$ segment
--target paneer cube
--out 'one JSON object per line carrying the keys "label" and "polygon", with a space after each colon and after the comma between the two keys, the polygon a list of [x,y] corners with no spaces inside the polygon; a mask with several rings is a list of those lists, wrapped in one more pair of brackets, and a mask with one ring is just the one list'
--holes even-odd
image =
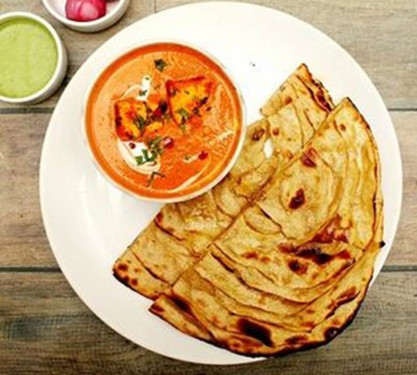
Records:
{"label": "paneer cube", "polygon": [[166,83],[168,102],[172,117],[179,126],[189,122],[193,122],[192,119],[201,116],[200,110],[208,101],[213,89],[213,82],[205,77],[201,76],[187,79],[175,81],[169,80]]}
{"label": "paneer cube", "polygon": [[118,100],[114,105],[117,136],[123,141],[138,140],[142,136],[145,129],[145,123],[147,116],[147,110],[146,103],[142,101],[138,101],[132,98]]}

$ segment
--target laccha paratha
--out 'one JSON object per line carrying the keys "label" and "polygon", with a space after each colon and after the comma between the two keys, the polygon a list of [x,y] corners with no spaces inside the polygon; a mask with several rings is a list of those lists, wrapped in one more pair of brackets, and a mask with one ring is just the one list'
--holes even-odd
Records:
{"label": "laccha paratha", "polygon": [[[214,243],[205,257],[185,272],[169,291],[165,292],[152,306],[150,310],[184,332],[241,354],[250,355],[275,355],[316,346],[330,341],[353,319],[365,295],[372,276],[375,258],[382,243],[382,201],[378,153],[369,126],[351,102],[346,98],[330,114],[313,137],[288,165],[280,171],[258,201],[252,203]],[[185,318],[192,331],[182,323]]]}
{"label": "laccha paratha", "polygon": [[[292,160],[295,154],[306,144],[333,106],[330,96],[319,81],[313,78],[307,67],[303,63],[275,93],[261,110],[265,117],[248,127],[245,144],[237,162],[227,177],[211,191],[187,202],[165,205],[150,224],[145,228],[116,262],[113,269],[114,275],[122,282],[136,291],[150,298],[156,298],[171,286],[186,269],[194,264],[205,255],[212,243],[252,201],[256,199],[277,172]],[[273,153],[268,157],[265,152],[265,142],[272,139]]]}

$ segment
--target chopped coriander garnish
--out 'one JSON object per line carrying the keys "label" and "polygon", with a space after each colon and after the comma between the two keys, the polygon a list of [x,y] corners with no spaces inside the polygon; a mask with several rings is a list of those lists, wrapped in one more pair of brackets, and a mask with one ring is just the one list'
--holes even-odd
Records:
{"label": "chopped coriander garnish", "polygon": [[186,124],[184,123],[183,123],[179,125],[180,129],[185,132],[186,132],[187,128]]}
{"label": "chopped coriander garnish", "polygon": [[136,157],[135,157],[137,165],[141,165],[145,163],[143,159],[143,156],[138,156]]}
{"label": "chopped coriander garnish", "polygon": [[151,151],[151,154],[148,153],[150,152],[146,149],[142,149],[142,155],[135,157],[135,158],[137,165],[142,165],[148,162],[152,162],[156,160],[157,156],[157,154],[155,151]]}
{"label": "chopped coriander garnish", "polygon": [[155,177],[158,176],[162,178],[163,178],[167,177],[163,174],[159,172],[153,171],[150,176],[147,183],[147,188],[148,186],[149,188],[152,183]]}
{"label": "chopped coriander garnish", "polygon": [[133,121],[137,127],[140,131],[142,133],[143,133],[147,124],[146,125],[146,121],[141,115],[137,115],[135,119]]}
{"label": "chopped coriander garnish", "polygon": [[139,92],[139,96],[143,96],[147,94],[148,90],[140,90]]}
{"label": "chopped coriander garnish", "polygon": [[159,135],[153,139],[149,140],[147,143],[148,146],[151,151],[161,155],[164,152],[163,147],[161,147],[161,145],[162,137]]}
{"label": "chopped coriander garnish", "polygon": [[167,65],[167,63],[162,59],[156,59],[158,60],[154,60],[154,62],[156,69],[157,69],[161,72],[163,72],[163,71]]}
{"label": "chopped coriander garnish", "polygon": [[183,108],[181,108],[176,111],[181,117],[182,119],[182,124],[183,124],[191,117],[189,112]]}

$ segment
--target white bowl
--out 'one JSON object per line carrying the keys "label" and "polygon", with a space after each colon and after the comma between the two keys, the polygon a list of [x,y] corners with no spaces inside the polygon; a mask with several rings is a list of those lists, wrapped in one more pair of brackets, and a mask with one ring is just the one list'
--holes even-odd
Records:
{"label": "white bowl", "polygon": [[[96,168],[104,178],[114,186],[132,197],[145,201],[149,201],[163,203],[172,203],[186,201],[196,197],[205,193],[218,184],[229,172],[237,160],[242,149],[245,138],[247,121],[246,116],[246,108],[242,93],[238,85],[236,80],[229,70],[225,67],[223,63],[210,53],[203,49],[191,43],[173,39],[151,39],[122,50],[114,54],[114,58],[105,63],[91,82],[85,96],[83,107],[82,132],[89,156]],[[233,155],[223,170],[211,181],[197,190],[186,195],[182,195],[165,198],[152,197],[141,195],[126,188],[113,179],[102,167],[92,151],[90,141],[87,134],[86,111],[91,93],[96,82],[108,67],[125,55],[141,47],[160,43],[170,43],[184,46],[195,50],[208,58],[223,70],[224,73],[231,82],[236,92],[239,102],[241,114],[241,130],[239,140],[234,151]]]}
{"label": "white bowl", "polygon": [[65,15],[65,8],[66,0],[42,0],[45,7],[52,16],[65,25],[70,28],[77,31],[89,33],[92,32],[96,32],[108,28],[118,21],[125,13],[130,3],[130,0],[120,0],[107,3],[107,11],[106,15],[96,20],[83,22],[68,19]]}
{"label": "white bowl", "polygon": [[11,19],[24,18],[33,20],[43,25],[52,35],[57,46],[57,50],[58,56],[56,69],[50,81],[40,90],[29,96],[20,98],[12,98],[0,95],[0,100],[6,102],[16,104],[35,104],[51,96],[60,85],[66,74],[68,62],[67,59],[67,55],[65,47],[55,29],[44,19],[34,14],[27,12],[11,12],[0,15],[0,24]]}

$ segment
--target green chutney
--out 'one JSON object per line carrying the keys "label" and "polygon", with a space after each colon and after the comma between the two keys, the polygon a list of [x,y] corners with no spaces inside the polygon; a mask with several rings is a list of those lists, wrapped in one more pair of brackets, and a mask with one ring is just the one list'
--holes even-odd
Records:
{"label": "green chutney", "polygon": [[9,98],[21,98],[29,96],[39,91],[46,86],[54,74],[57,64],[58,54],[56,42],[49,30],[37,21],[25,18],[14,18],[0,23],[0,95]]}

